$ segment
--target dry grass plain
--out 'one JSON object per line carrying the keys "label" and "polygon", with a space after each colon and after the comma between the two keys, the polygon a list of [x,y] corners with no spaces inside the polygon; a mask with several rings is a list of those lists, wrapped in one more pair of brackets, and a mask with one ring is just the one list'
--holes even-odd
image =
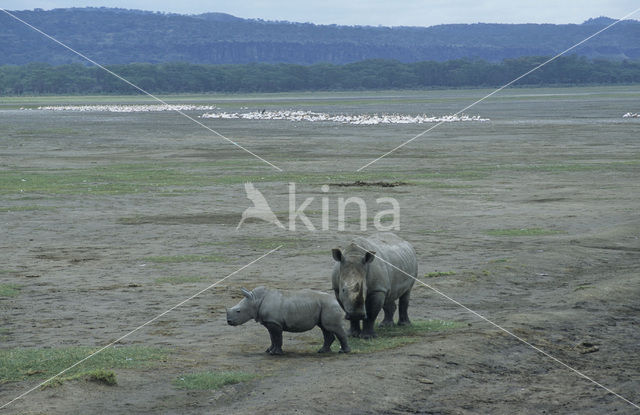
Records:
{"label": "dry grass plain", "polygon": [[[411,332],[387,332],[373,343],[356,342],[358,354],[315,355],[321,341],[320,331],[285,335],[283,357],[265,355],[267,331],[252,321],[238,328],[227,326],[223,309],[238,302],[240,287],[311,288],[330,291],[331,251],[361,232],[356,215],[348,216],[346,232],[337,231],[337,198],[358,196],[367,202],[370,220],[377,211],[376,197],[396,197],[402,209],[398,234],[416,246],[422,280],[637,404],[640,400],[640,239],[640,120],[621,118],[640,107],[640,89],[633,87],[511,89],[473,109],[491,122],[447,123],[358,174],[356,169],[428,127],[424,124],[362,126],[285,121],[207,120],[203,122],[282,168],[280,173],[175,113],[50,112],[33,109],[40,105],[100,103],[149,103],[142,97],[54,97],[2,99],[0,115],[0,404],[4,404],[71,362],[112,341],[277,246],[282,248],[123,340],[98,361],[87,363],[57,385],[37,390],[0,411],[7,414],[167,413],[386,413],[390,414],[637,413],[636,409],[423,286],[414,286],[409,314],[417,324]],[[215,104],[225,111],[299,109],[333,113],[451,114],[486,93],[481,90],[167,97],[171,103]],[[306,212],[313,223],[320,228],[323,196],[330,199],[329,229],[310,232],[298,221],[296,233],[252,220],[236,230],[242,211],[250,205],[243,188],[249,180],[263,193],[282,222],[287,222],[289,183],[295,182],[297,203],[315,197]],[[392,188],[335,185],[359,180],[403,182]],[[116,386],[104,381],[114,374]]]}

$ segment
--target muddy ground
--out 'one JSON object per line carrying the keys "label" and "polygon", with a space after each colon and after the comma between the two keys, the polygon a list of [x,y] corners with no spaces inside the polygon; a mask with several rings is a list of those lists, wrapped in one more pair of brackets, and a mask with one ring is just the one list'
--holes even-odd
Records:
{"label": "muddy ground", "polygon": [[[281,244],[282,248],[123,340],[122,345],[160,346],[169,351],[167,359],[151,368],[117,369],[117,387],[77,381],[33,392],[0,411],[7,414],[180,413],[364,413],[404,414],[639,413],[636,408],[424,286],[414,286],[409,313],[413,320],[439,319],[463,323],[460,328],[427,334],[416,343],[375,353],[319,356],[313,352],[321,343],[320,331],[284,335],[285,356],[267,356],[268,332],[253,321],[239,327],[227,326],[223,309],[238,302],[238,287],[313,288],[330,292],[331,248],[344,245],[352,235],[373,233],[372,217],[389,206],[376,204],[376,197],[396,197],[401,207],[399,235],[415,244],[423,281],[638,405],[640,401],[640,122],[620,116],[639,109],[640,92],[637,87],[511,90],[473,109],[491,122],[447,123],[359,173],[354,171],[430,125],[343,126],[339,124],[278,121],[206,120],[207,124],[285,170],[281,173],[174,113],[56,113],[16,108],[38,102],[6,102],[0,114],[0,198],[0,283],[19,286],[19,294],[0,298],[0,348],[103,346]],[[433,91],[405,93],[186,97],[181,101],[219,104],[223,109],[305,109],[340,113],[387,112],[448,114],[466,106],[485,91]],[[298,207],[306,197],[316,197],[306,211],[317,228],[321,228],[321,197],[329,197],[330,229],[310,231],[299,220],[295,232],[254,220],[235,230],[243,210],[249,206],[243,183],[253,181],[286,226],[290,182],[295,182]],[[230,369],[259,374],[259,378],[213,391],[186,391],[175,386],[173,380],[187,373]],[[368,230],[361,232],[355,215],[349,216],[346,232],[337,230],[337,199],[352,196],[363,197],[369,210]],[[0,404],[4,404],[43,379],[0,383]],[[397,187],[331,185],[358,181],[401,182]],[[321,191],[322,184],[330,184],[329,194]],[[107,98],[85,98],[103,103]]]}

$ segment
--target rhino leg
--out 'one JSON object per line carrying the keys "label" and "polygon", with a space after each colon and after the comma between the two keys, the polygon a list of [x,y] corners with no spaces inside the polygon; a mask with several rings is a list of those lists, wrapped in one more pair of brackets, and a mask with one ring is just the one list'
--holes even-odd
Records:
{"label": "rhino leg", "polygon": [[402,326],[405,325],[410,325],[411,323],[408,316],[408,310],[410,294],[410,290],[405,293],[399,299],[399,318],[398,325]]}
{"label": "rhino leg", "polygon": [[335,339],[335,337],[334,333],[328,330],[321,326],[319,327],[321,328],[324,338],[324,343],[322,347],[318,350],[318,353],[326,353],[331,351],[331,346]]}
{"label": "rhino leg", "polygon": [[380,324],[381,327],[388,326],[392,326],[394,325],[393,318],[396,308],[395,302],[388,302],[384,304],[383,308],[384,314],[384,318],[382,322]]}
{"label": "rhino leg", "polygon": [[349,336],[354,337],[360,337],[361,334],[360,321],[359,319],[351,319],[350,322]]}
{"label": "rhino leg", "polygon": [[340,327],[335,331],[335,335],[338,339],[341,345],[341,349],[340,349],[339,353],[349,353],[351,350],[349,346],[348,346],[346,333],[342,327]]}
{"label": "rhino leg", "polygon": [[363,329],[360,337],[364,339],[369,339],[377,337],[377,335],[374,330],[374,324],[379,313],[382,308],[384,302],[385,294],[382,292],[373,292],[368,295],[365,302],[365,305],[367,313],[367,317],[363,322]]}
{"label": "rhino leg", "polygon": [[268,330],[270,335],[271,341],[271,346],[265,351],[272,355],[281,355],[285,352],[282,351],[282,328],[276,324],[272,323],[263,323]]}

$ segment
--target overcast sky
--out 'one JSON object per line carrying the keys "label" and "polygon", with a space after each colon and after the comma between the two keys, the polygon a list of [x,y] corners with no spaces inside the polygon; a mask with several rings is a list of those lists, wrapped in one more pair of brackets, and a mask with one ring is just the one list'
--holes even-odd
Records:
{"label": "overcast sky", "polygon": [[[591,17],[605,16],[619,18],[640,7],[640,0],[485,0],[395,0],[277,0],[269,1],[247,0],[109,0],[89,1],[67,0],[1,0],[0,7],[10,10],[20,10],[38,8],[48,9],[63,7],[114,7],[191,14],[210,12],[222,12],[245,18],[261,18],[267,20],[283,20],[324,24],[371,25],[397,26],[401,25],[422,26],[450,23],[494,22],[499,23],[579,23]],[[640,12],[631,17],[640,20]]]}

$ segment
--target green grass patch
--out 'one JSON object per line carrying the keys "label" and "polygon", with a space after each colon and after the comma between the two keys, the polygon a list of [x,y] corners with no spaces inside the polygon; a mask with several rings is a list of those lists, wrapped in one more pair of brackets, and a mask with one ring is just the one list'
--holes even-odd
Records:
{"label": "green grass patch", "polygon": [[[351,183],[358,181],[400,181],[411,183],[418,181],[421,185],[434,188],[453,189],[462,185],[437,181],[447,179],[470,180],[487,177],[488,173],[481,170],[450,170],[435,172],[407,172],[389,176],[388,171],[354,172],[337,173],[333,172],[316,172],[312,173],[294,172],[280,173],[262,170],[254,174],[238,174],[230,173],[237,160],[225,160],[221,162],[209,163],[139,163],[125,164],[119,163],[89,168],[65,169],[23,169],[17,168],[3,171],[0,177],[0,194],[92,194],[105,195],[154,192],[159,194],[173,196],[206,186],[219,185],[242,185],[247,182],[260,183],[274,182],[285,183],[291,182],[316,186],[324,184]],[[264,167],[258,164],[256,168]]]}
{"label": "green grass patch", "polygon": [[610,171],[614,172],[623,171],[634,171],[639,162],[638,160],[628,160],[626,161],[583,163],[573,163],[561,164],[563,163],[554,164],[532,165],[523,167],[522,170],[545,172],[551,172],[551,173],[595,171]]}
{"label": "green grass patch", "polygon": [[3,212],[12,212],[31,211],[48,210],[52,210],[56,209],[55,207],[36,205],[22,205],[22,206],[0,207],[0,213]]}
{"label": "green grass patch", "polygon": [[210,277],[204,276],[169,276],[167,277],[162,277],[155,279],[156,283],[165,283],[175,285],[189,283],[195,283],[207,280]]}
{"label": "green grass patch", "polygon": [[[17,348],[0,350],[0,383],[19,381],[36,378],[41,379],[53,376],[98,350],[97,348],[81,347],[67,347],[65,348]],[[166,359],[167,353],[162,349],[158,348],[135,346],[109,348],[95,355],[65,374],[67,378],[100,370],[107,370],[123,368],[151,367]]]}
{"label": "green grass patch", "polygon": [[452,321],[436,320],[419,320],[411,322],[413,323],[408,326],[401,326],[395,325],[391,327],[378,327],[377,330],[378,334],[382,337],[420,336],[430,332],[439,331],[462,327],[464,326],[464,324]]}
{"label": "green grass patch", "polygon": [[41,388],[50,388],[59,386],[68,381],[79,380],[91,381],[109,386],[113,386],[117,385],[116,373],[111,370],[97,369],[95,370],[87,371],[68,376],[59,376],[44,384]]}
{"label": "green grass patch", "polygon": [[[264,252],[277,248],[279,246],[290,251],[294,251],[296,255],[316,255],[321,254],[331,256],[331,250],[326,248],[322,249],[316,248],[314,244],[307,239],[291,238],[284,237],[282,238],[271,238],[267,237],[263,238],[253,237],[246,238],[240,237],[236,239],[238,245],[245,246],[252,250]],[[196,246],[227,246],[229,242],[217,241],[200,243]]]}
{"label": "green grass patch", "polygon": [[[446,188],[458,188],[458,185],[440,182],[430,182],[424,179],[448,179],[473,180],[487,177],[489,173],[476,170],[452,170],[440,172],[409,172],[390,175],[389,171],[353,172],[336,173],[330,172],[304,173],[299,172],[275,173],[268,171],[253,175],[241,174],[212,175],[208,178],[210,184],[220,184],[225,185],[236,184],[270,182],[281,182],[285,183],[292,182],[299,184],[317,185],[328,184],[329,186],[341,183],[353,183],[357,181],[370,182],[380,181],[391,182],[400,181],[409,184],[422,184],[428,186]],[[358,189],[375,191],[376,186],[364,188]]]}
{"label": "green grass patch", "polygon": [[250,373],[235,371],[210,371],[208,372],[191,373],[180,377],[174,381],[174,385],[180,388],[190,390],[211,390],[218,389],[226,385],[244,382],[257,378],[258,376]]}
{"label": "green grass patch", "polygon": [[[462,327],[465,325],[456,322],[439,320],[419,320],[414,322],[409,326],[375,327],[378,337],[373,339],[368,340],[356,338],[349,338],[348,341],[353,353],[371,353],[383,350],[391,349],[417,342],[430,332],[448,330]],[[339,350],[339,345],[337,340],[332,347],[335,351]]]}
{"label": "green grass patch", "polygon": [[434,278],[438,277],[455,275],[456,274],[455,271],[433,271],[435,272],[430,272],[424,275],[425,277],[430,278]]}
{"label": "green grass patch", "polygon": [[418,185],[432,189],[467,189],[473,187],[469,185],[455,184],[443,182],[427,181],[422,182],[415,182],[411,184],[418,184]]}
{"label": "green grass patch", "polygon": [[564,233],[560,231],[540,228],[522,228],[518,229],[514,228],[515,229],[494,229],[486,231],[487,234],[491,236],[536,236],[555,235]]}
{"label": "green grass patch", "polygon": [[[256,250],[270,250],[282,245],[283,248],[300,248],[308,241],[300,239],[292,238],[249,238],[245,240],[249,247]],[[244,240],[241,242],[245,242]]]}
{"label": "green grass patch", "polygon": [[0,328],[0,341],[6,341],[12,333],[10,329],[6,328]]}
{"label": "green grass patch", "polygon": [[[255,250],[263,250],[267,251],[275,248],[279,246],[292,249],[297,248],[302,248],[310,243],[309,241],[304,239],[284,237],[280,238],[260,237],[240,237],[236,239],[238,245],[242,245]],[[206,242],[200,243],[196,246],[227,246],[229,242],[221,241],[213,241],[211,242]],[[289,213],[276,213],[277,216],[283,217]],[[306,210],[305,212],[306,216],[311,216]]]}
{"label": "green grass patch", "polygon": [[7,171],[0,175],[0,194],[25,193],[68,194],[109,194],[132,193],[163,189],[172,186],[198,186],[210,183],[205,177],[201,177],[161,165],[149,163],[140,163],[136,164],[116,164],[98,167],[91,169],[66,169]]}
{"label": "green grass patch", "polygon": [[246,182],[260,183],[261,182],[294,182],[297,184],[308,184],[315,185],[350,182],[354,182],[358,180],[364,181],[385,180],[390,180],[388,172],[347,173],[298,173],[294,172],[284,173],[276,173],[266,172],[261,174],[249,175],[242,174],[240,175],[220,175],[211,177],[211,182],[217,184],[243,184]]}
{"label": "green grass patch", "polygon": [[61,135],[65,136],[74,135],[78,135],[80,131],[69,128],[48,128],[46,129],[23,129],[15,131],[12,135],[19,137],[25,137],[42,136],[49,137],[53,135]]}
{"label": "green grass patch", "polygon": [[143,260],[154,263],[173,263],[196,262],[221,262],[225,261],[225,257],[221,255],[213,254],[208,254],[200,255],[193,254],[189,255],[184,255],[162,256],[151,256],[143,258]]}
{"label": "green grass patch", "polygon": [[18,295],[20,291],[21,287],[19,285],[13,284],[0,284],[0,297],[14,297]]}
{"label": "green grass patch", "polygon": [[485,168],[479,167],[472,170],[454,170],[434,172],[428,172],[418,173],[414,175],[409,175],[409,177],[417,179],[440,179],[444,180],[448,179],[469,180],[477,180],[487,178],[492,171],[496,170],[492,167],[487,167]]}
{"label": "green grass patch", "polygon": [[86,374],[86,380],[102,383],[111,386],[117,385],[116,377],[114,372],[110,370],[95,370]]}

